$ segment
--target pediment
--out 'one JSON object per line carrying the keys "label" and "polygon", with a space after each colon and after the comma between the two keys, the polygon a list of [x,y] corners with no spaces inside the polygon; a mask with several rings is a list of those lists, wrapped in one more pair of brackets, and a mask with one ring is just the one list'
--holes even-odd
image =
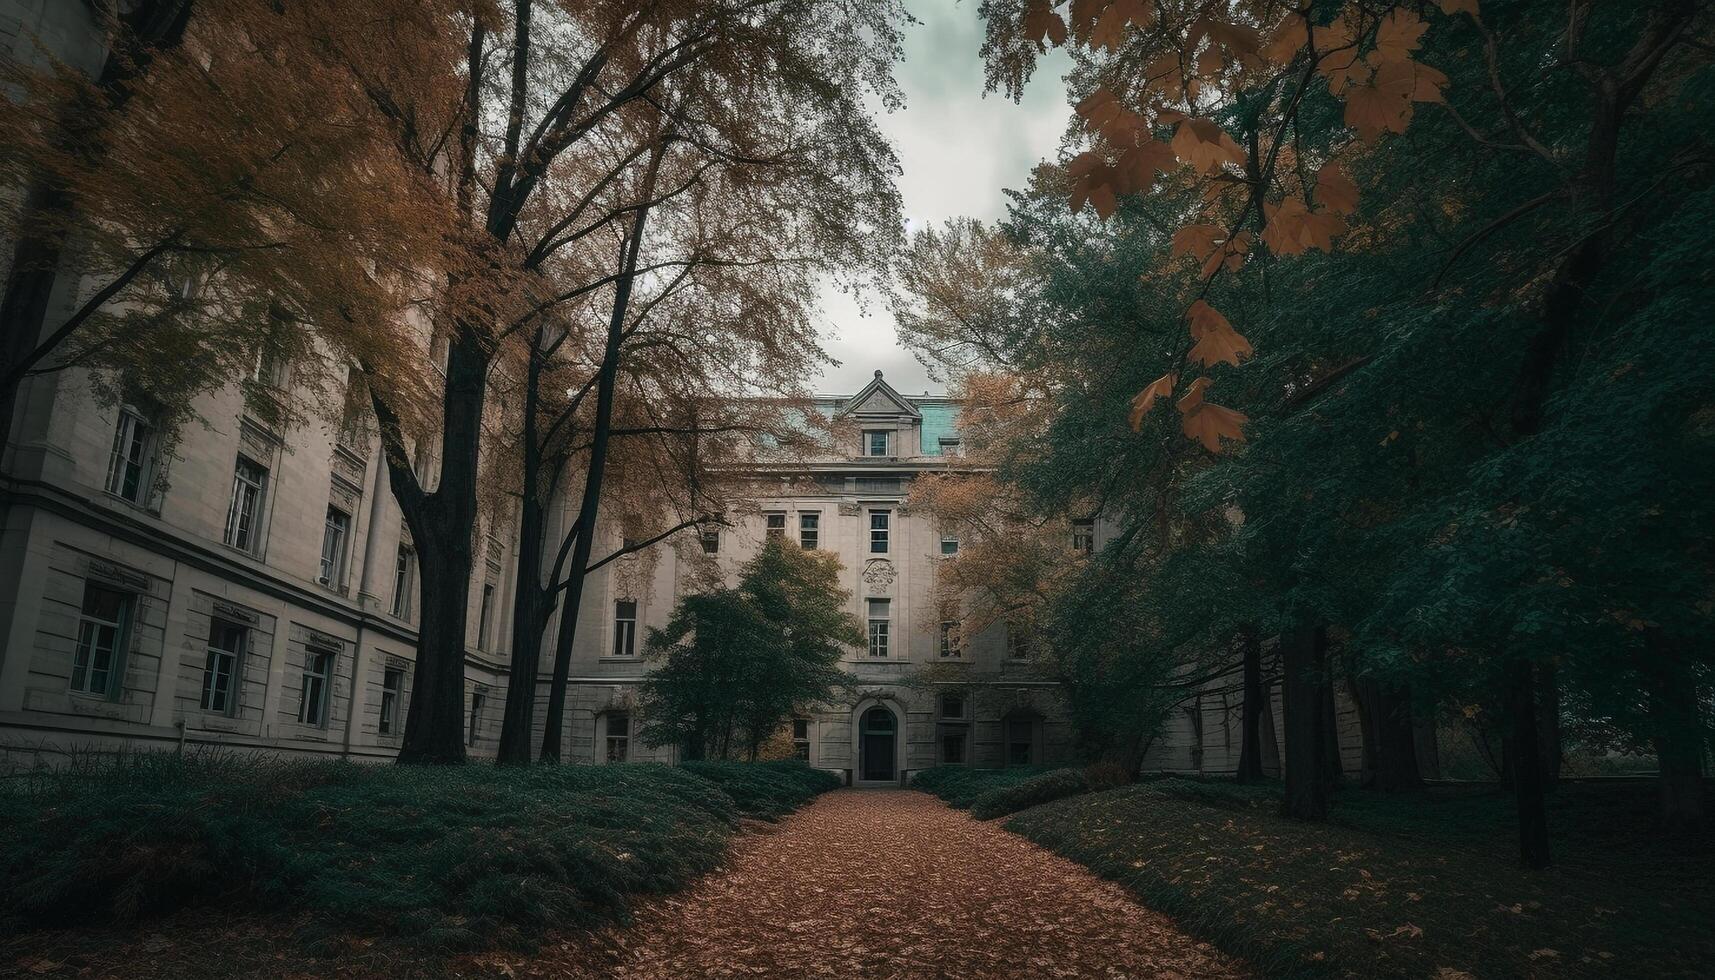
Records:
{"label": "pediment", "polygon": [[919,419],[920,414],[910,401],[901,395],[883,380],[881,372],[876,370],[874,380],[856,395],[851,398],[841,410],[841,415],[886,416],[903,416]]}

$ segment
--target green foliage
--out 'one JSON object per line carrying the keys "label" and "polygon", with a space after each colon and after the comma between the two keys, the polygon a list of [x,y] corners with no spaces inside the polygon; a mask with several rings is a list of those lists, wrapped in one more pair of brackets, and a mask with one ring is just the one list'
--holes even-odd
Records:
{"label": "green foliage", "polygon": [[998,769],[982,769],[963,766],[947,765],[923,770],[912,777],[910,787],[936,795],[950,806],[961,809],[969,809],[978,799],[991,792],[1015,786],[1049,772],[1055,771],[1055,767],[1023,766]]}
{"label": "green foliage", "polygon": [[527,941],[552,926],[586,926],[626,914],[631,895],[673,891],[718,864],[740,817],[774,818],[830,787],[830,779],[798,765],[672,767],[660,765],[493,767],[406,767],[287,761],[226,754],[144,754],[68,772],[32,775],[0,798],[0,913],[46,924],[100,925],[216,902],[261,909],[305,908],[338,925],[444,947]]}
{"label": "green foliage", "polygon": [[998,787],[982,794],[971,802],[970,811],[973,817],[985,820],[1006,815],[1044,803],[1088,792],[1091,787],[1083,769],[1067,768],[1043,773],[1009,786]]}
{"label": "green foliage", "polygon": [[1247,960],[1259,974],[1274,977],[1432,977],[1447,969],[1473,976],[1702,976],[1715,952],[1715,939],[1704,922],[1715,897],[1715,848],[1709,838],[1666,840],[1655,834],[1651,800],[1633,784],[1569,784],[1552,795],[1550,819],[1560,866],[1540,873],[1518,870],[1508,831],[1516,819],[1507,794],[1494,789],[1446,788],[1409,796],[1346,791],[1335,795],[1329,824],[1310,824],[1278,818],[1279,789],[1172,778],[1046,804],[1013,816],[1007,828],[1124,885],[1191,933]]}
{"label": "green foliage", "polygon": [[681,600],[665,628],[651,631],[645,650],[654,667],[641,687],[643,739],[651,745],[680,744],[689,758],[754,758],[759,747],[791,714],[809,704],[828,700],[849,679],[837,666],[848,648],[864,642],[859,623],[844,607],[850,595],[838,586],[839,563],[831,556],[805,551],[782,539],[773,537],[741,571],[738,588],[688,596]]}

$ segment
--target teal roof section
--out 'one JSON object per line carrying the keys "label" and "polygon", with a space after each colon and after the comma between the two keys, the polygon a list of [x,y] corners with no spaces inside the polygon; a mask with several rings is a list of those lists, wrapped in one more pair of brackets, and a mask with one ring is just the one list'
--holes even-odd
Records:
{"label": "teal roof section", "polygon": [[921,434],[922,454],[926,456],[938,456],[943,455],[940,445],[941,439],[957,439],[959,435],[956,425],[959,408],[955,403],[940,401],[914,403],[921,414]]}

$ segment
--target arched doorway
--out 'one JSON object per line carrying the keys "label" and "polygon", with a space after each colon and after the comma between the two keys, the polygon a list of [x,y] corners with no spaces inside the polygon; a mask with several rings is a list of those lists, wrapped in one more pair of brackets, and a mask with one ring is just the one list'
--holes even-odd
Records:
{"label": "arched doorway", "polygon": [[897,722],[893,713],[884,707],[876,706],[863,713],[860,720],[860,768],[859,779],[868,782],[893,781],[897,779],[896,761],[897,745]]}

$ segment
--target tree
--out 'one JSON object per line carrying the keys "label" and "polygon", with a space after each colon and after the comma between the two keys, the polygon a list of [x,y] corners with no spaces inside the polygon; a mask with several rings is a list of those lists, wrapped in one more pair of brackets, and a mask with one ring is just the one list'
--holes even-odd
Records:
{"label": "tree", "polygon": [[784,538],[767,540],[762,550],[741,569],[737,587],[691,595],[682,599],[665,629],[652,630],[646,644],[647,656],[656,664],[641,687],[642,738],[650,745],[679,745],[688,759],[752,757],[793,712],[830,699],[850,680],[837,666],[849,649],[864,642],[861,625],[846,608],[850,594],[838,587],[840,565],[834,556],[804,551]]}

